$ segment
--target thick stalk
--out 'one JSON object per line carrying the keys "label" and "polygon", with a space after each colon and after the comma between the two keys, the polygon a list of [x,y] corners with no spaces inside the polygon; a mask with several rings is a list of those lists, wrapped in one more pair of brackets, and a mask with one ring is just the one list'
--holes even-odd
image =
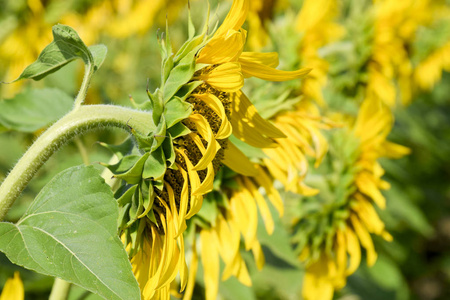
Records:
{"label": "thick stalk", "polygon": [[9,209],[37,171],[48,159],[53,154],[72,138],[85,132],[85,131],[107,127],[118,127],[127,130],[132,129],[141,134],[146,135],[154,129],[151,113],[139,111],[117,106],[107,105],[90,105],[79,107],[65,116],[44,132],[32,145],[18,162],[0,186],[0,221],[3,220]]}
{"label": "thick stalk", "polygon": [[59,278],[55,278],[55,282],[52,288],[51,293],[49,297],[49,300],[66,300],[69,294],[71,286],[71,283],[65,281]]}

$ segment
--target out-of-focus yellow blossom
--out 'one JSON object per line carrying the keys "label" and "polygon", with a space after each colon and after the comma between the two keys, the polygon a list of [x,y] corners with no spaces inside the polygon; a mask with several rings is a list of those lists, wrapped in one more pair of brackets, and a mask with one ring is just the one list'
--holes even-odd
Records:
{"label": "out-of-focus yellow blossom", "polygon": [[433,15],[432,11],[433,1],[427,0],[407,0],[403,1],[387,0],[374,1],[374,8],[375,28],[373,44],[372,57],[368,65],[368,69],[369,77],[367,86],[366,97],[370,97],[382,100],[386,104],[391,107],[395,106],[397,102],[397,84],[399,91],[400,103],[407,104],[410,102],[412,89],[411,82],[413,70],[408,51],[408,45],[410,45],[419,26],[428,24],[432,19]]}
{"label": "out-of-focus yellow blossom", "polygon": [[0,300],[23,300],[24,298],[24,287],[21,279],[20,278],[19,272],[15,272],[14,277],[7,280],[0,295]]}
{"label": "out-of-focus yellow blossom", "polygon": [[249,48],[255,51],[258,51],[269,43],[269,37],[266,30],[265,24],[272,16],[276,0],[255,0],[250,2],[250,10],[247,18],[247,22],[249,27],[249,33],[247,41]]}
{"label": "out-of-focus yellow blossom", "polygon": [[441,79],[442,75],[442,71],[450,72],[450,42],[430,54],[424,61],[420,62],[418,66],[414,69],[414,81],[418,84],[421,89],[426,90],[431,90],[437,82]]}
{"label": "out-of-focus yellow blossom", "polygon": [[274,117],[273,122],[287,137],[286,139],[275,139],[279,146],[275,148],[265,148],[264,153],[268,156],[262,160],[273,177],[282,183],[286,191],[290,191],[294,193],[306,196],[315,195],[320,191],[313,189],[304,184],[303,180],[307,173],[308,169],[308,161],[305,155],[312,157],[316,160],[315,164],[316,168],[320,163],[328,149],[328,144],[326,139],[323,135],[320,130],[333,128],[333,124],[320,117],[320,113],[312,102],[306,101],[301,101],[294,111],[290,111],[281,113]]}
{"label": "out-of-focus yellow blossom", "polygon": [[301,91],[305,98],[313,100],[322,105],[326,104],[322,94],[322,88],[326,83],[329,64],[319,55],[318,50],[327,44],[341,37],[344,33],[344,28],[333,21],[336,17],[338,13],[338,5],[336,0],[305,0],[301,9],[297,17],[296,26],[297,31],[302,35],[301,43],[299,46],[299,56],[302,66],[307,66],[313,69],[309,75],[302,83]]}
{"label": "out-of-focus yellow blossom", "polygon": [[310,246],[304,247],[299,259],[306,261],[306,272],[303,284],[303,296],[305,300],[331,300],[335,289],[340,289],[345,286],[347,277],[356,271],[360,263],[361,257],[361,246],[366,250],[367,262],[368,266],[372,266],[376,262],[377,256],[370,234],[377,234],[389,242],[393,238],[385,230],[384,224],[379,217],[373,205],[377,205],[382,210],[386,205],[386,200],[379,190],[389,189],[389,184],[381,179],[384,171],[378,162],[379,157],[397,158],[409,153],[409,149],[386,140],[393,123],[393,118],[389,108],[379,100],[367,99],[362,105],[350,135],[356,140],[358,144],[355,165],[356,172],[351,184],[346,190],[354,191],[350,196],[346,205],[347,214],[337,228],[331,230],[331,245],[324,244],[319,254],[310,253]]}

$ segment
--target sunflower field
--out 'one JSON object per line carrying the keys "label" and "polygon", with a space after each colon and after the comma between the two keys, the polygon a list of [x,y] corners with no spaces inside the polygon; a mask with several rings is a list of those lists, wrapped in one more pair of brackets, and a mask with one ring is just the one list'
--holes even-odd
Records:
{"label": "sunflower field", "polygon": [[25,0],[0,0],[0,300],[190,299],[223,300],[409,300],[450,300],[450,0]]}

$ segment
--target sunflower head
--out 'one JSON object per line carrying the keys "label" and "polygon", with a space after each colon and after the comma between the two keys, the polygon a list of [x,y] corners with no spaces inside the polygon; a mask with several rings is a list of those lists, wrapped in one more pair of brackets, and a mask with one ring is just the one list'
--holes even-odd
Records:
{"label": "sunflower head", "polygon": [[392,240],[377,212],[376,207],[384,210],[386,201],[380,190],[389,188],[389,184],[381,179],[384,172],[377,160],[381,157],[400,157],[408,153],[408,149],[385,140],[392,127],[392,115],[388,107],[380,102],[369,99],[363,103],[356,119],[347,127],[336,132],[330,140],[330,151],[319,170],[322,175],[323,182],[312,184],[321,188],[321,193],[316,197],[303,199],[300,203],[302,212],[297,221],[294,240],[299,251],[299,257],[306,265],[303,293],[305,299],[317,299],[320,295],[330,300],[335,289],[340,289],[345,285],[347,276],[351,275],[358,268],[361,258],[361,247],[365,249],[368,265],[372,266],[378,257],[370,234],[378,235],[388,241]]}

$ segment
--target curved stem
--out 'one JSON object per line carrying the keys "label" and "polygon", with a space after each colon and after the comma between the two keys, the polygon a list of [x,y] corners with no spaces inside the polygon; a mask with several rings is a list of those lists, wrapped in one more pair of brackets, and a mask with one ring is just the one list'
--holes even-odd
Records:
{"label": "curved stem", "polygon": [[132,129],[141,134],[146,135],[154,129],[151,112],[144,112],[117,106],[107,105],[89,105],[87,106],[81,106],[69,113],[44,132],[32,145],[18,162],[0,186],[0,220],[2,220],[16,199],[21,193],[33,176],[48,159],[54,153],[72,138],[86,131],[110,126],[122,128],[126,130]]}
{"label": "curved stem", "polygon": [[55,281],[50,294],[49,299],[50,300],[66,300],[69,294],[71,286],[71,283],[65,281],[59,278],[55,278]]}

